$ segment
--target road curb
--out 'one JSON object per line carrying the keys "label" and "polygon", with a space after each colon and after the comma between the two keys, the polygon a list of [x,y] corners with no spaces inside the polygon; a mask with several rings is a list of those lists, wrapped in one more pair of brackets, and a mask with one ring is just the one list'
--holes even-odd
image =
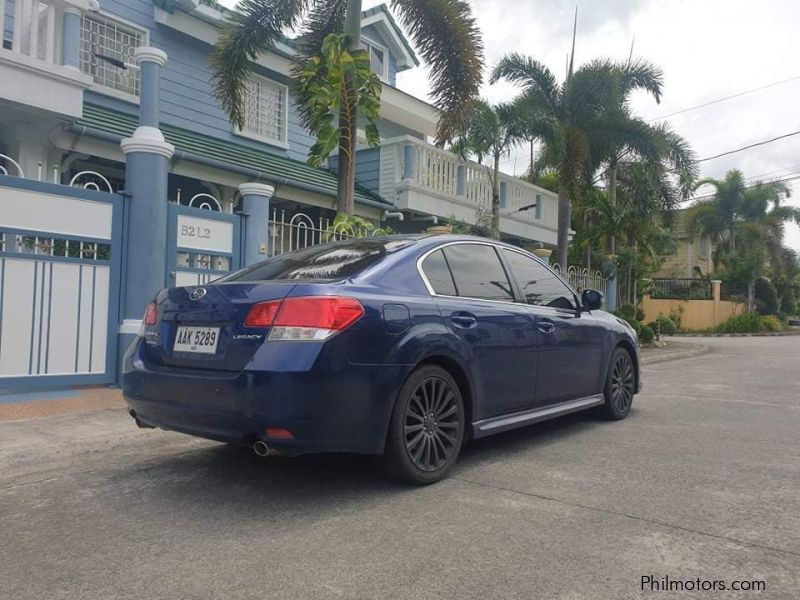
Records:
{"label": "road curb", "polygon": [[664,350],[663,352],[653,351],[653,353],[645,352],[640,358],[642,366],[695,357],[712,352],[712,347],[705,345],[691,343],[682,348],[677,348],[673,350]]}
{"label": "road curb", "polygon": [[782,331],[780,332],[775,332],[723,333],[674,333],[671,337],[681,338],[704,337],[772,337],[795,336],[800,335],[800,331]]}

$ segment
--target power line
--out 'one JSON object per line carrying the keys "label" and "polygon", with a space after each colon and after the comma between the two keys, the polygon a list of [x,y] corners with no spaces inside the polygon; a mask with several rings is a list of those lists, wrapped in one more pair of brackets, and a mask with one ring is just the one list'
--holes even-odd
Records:
{"label": "power line", "polygon": [[800,130],[791,132],[772,138],[751,144],[738,148],[720,153],[719,154],[707,157],[694,161],[694,163],[700,163],[712,160],[732,154],[771,143],[800,134]]}
{"label": "power line", "polygon": [[706,107],[732,99],[779,85],[800,79],[800,74],[794,77],[770,83],[754,88],[740,92],[714,100],[693,106],[647,120],[649,122],[656,121],[695,110]]}
{"label": "power line", "polygon": [[[795,180],[800,179],[800,174],[796,174],[798,175],[787,176],[781,179],[769,182],[760,182],[753,184],[744,186],[744,189],[751,189],[757,187],[763,183],[782,183]],[[687,199],[690,201],[694,201],[703,200],[707,199],[712,198],[717,194],[705,194],[701,196],[694,197]]]}

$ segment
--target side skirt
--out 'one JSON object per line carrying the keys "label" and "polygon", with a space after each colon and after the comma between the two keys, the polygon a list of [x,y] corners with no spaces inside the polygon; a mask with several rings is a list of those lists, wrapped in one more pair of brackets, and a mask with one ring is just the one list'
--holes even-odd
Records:
{"label": "side skirt", "polygon": [[586,397],[540,408],[484,419],[473,423],[473,439],[475,439],[555,418],[603,404],[605,400],[602,393]]}

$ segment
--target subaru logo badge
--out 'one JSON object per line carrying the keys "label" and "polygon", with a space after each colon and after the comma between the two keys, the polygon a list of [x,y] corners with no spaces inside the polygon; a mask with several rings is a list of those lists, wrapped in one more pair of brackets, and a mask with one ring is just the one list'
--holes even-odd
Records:
{"label": "subaru logo badge", "polygon": [[199,300],[205,296],[207,292],[206,288],[197,288],[192,291],[190,297],[193,300]]}

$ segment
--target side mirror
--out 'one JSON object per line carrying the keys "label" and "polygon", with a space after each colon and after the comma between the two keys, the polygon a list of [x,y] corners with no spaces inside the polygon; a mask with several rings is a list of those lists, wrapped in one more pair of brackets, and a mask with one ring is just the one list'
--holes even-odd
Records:
{"label": "side mirror", "polygon": [[596,310],[601,308],[603,300],[603,295],[598,291],[590,289],[585,289],[581,295],[582,308],[586,310]]}

